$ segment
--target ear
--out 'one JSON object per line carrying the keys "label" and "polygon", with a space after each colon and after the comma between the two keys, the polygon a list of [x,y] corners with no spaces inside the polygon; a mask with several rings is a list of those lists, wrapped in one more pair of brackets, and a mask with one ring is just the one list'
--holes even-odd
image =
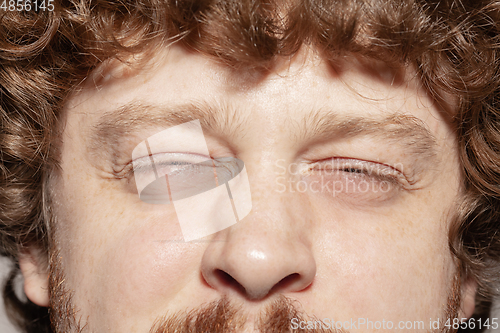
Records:
{"label": "ear", "polygon": [[461,306],[459,314],[459,318],[464,318],[468,319],[472,317],[475,309],[475,302],[477,290],[477,283],[473,279],[469,278],[464,283],[462,287],[462,297]]}
{"label": "ear", "polygon": [[19,264],[24,280],[24,291],[29,300],[38,305],[44,307],[49,307],[49,288],[48,283],[49,279],[49,275],[46,262],[42,258],[42,254],[36,248],[27,248],[22,251],[19,260]]}

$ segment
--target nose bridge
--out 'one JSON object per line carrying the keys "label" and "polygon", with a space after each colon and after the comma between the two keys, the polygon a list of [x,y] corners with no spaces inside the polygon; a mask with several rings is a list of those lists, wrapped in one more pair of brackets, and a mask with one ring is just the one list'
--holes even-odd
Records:
{"label": "nose bridge", "polygon": [[[272,236],[278,241],[287,243],[297,237],[307,242],[306,225],[311,214],[307,193],[291,192],[283,187],[288,181],[292,181],[295,176],[283,170],[285,165],[290,165],[285,158],[275,160],[259,159],[257,163],[247,163],[252,200],[252,209],[249,215],[228,231],[227,238],[237,237],[252,238],[253,244],[259,244],[265,237]],[[244,236],[238,236],[240,232]]]}
{"label": "nose bridge", "polygon": [[209,285],[223,293],[236,292],[249,299],[261,299],[272,292],[297,292],[306,288],[314,279],[316,267],[311,245],[310,230],[307,226],[308,220],[308,201],[298,197],[300,194],[280,193],[277,189],[272,165],[264,164],[259,168],[267,176],[255,177],[255,166],[250,167],[250,183],[252,190],[252,212],[238,223],[218,234],[218,242],[210,243],[205,252],[202,261],[202,274]]}

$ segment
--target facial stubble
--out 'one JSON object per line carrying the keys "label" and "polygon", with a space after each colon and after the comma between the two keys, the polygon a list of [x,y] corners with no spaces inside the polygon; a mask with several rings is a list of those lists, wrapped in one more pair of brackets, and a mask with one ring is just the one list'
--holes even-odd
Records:
{"label": "facial stubble", "polygon": [[[249,329],[248,322],[242,310],[223,297],[218,300],[189,311],[183,311],[158,317],[150,329],[148,333],[198,333],[202,332],[217,333],[225,333],[240,332]],[[50,296],[50,312],[53,331],[57,333],[71,333],[76,332],[80,333],[93,332],[89,325],[91,318],[83,318],[73,301],[74,292],[68,288],[60,256],[58,251],[53,251],[50,257],[50,276],[49,280]],[[290,332],[313,333],[348,333],[343,329],[328,329],[324,328],[306,329],[292,329],[292,318],[297,322],[314,322],[320,320],[299,310],[298,302],[283,296],[278,296],[276,300],[263,310],[251,330],[262,333]],[[440,328],[428,332],[437,333],[454,332],[457,331],[446,327],[443,325],[449,318],[452,323],[454,318],[458,317],[461,301],[461,289],[460,276],[458,272],[454,277],[451,289],[448,296],[447,305]]]}

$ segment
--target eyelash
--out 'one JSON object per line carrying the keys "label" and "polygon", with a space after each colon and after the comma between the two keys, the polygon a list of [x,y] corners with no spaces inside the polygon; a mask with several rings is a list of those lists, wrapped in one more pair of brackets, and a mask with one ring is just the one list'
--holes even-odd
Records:
{"label": "eyelash", "polygon": [[159,154],[155,154],[151,156],[145,156],[137,159],[131,162],[135,172],[144,172],[153,170],[153,164],[155,168],[167,166],[170,167],[180,167],[199,164],[199,163],[206,162],[213,160],[210,156],[206,156],[197,154],[189,153],[163,153]]}
{"label": "eyelash", "polygon": [[[317,161],[312,163],[306,163],[307,167],[301,170],[302,175],[309,176],[318,173],[326,172],[332,174],[335,172],[341,172],[351,174],[351,177],[367,177],[379,182],[386,181],[398,186],[406,187],[411,184],[405,176],[403,172],[393,167],[384,164],[365,161],[356,159],[342,158],[335,158],[335,157]],[[133,161],[132,161],[119,171],[114,173],[116,178],[122,179],[125,178],[129,179],[133,177],[134,173],[142,170],[147,171],[152,171],[152,166],[151,162],[142,165],[134,170]],[[184,165],[195,164],[186,161],[186,158],[182,161],[173,159],[167,163],[163,160],[156,164],[169,166],[176,165]],[[327,169],[318,170],[318,166],[328,166],[328,162],[335,168]],[[215,161],[212,157],[196,155],[197,158],[202,158],[209,160]],[[146,156],[140,158],[135,161],[146,160],[150,161],[151,156]],[[177,153],[180,155],[194,155],[189,153]]]}
{"label": "eyelash", "polygon": [[[388,181],[395,184],[401,185],[406,178],[400,170],[384,164],[346,158],[331,158],[314,162],[308,166],[304,173],[306,176],[314,172],[327,172],[332,174],[336,172],[343,172],[355,175],[355,177],[367,177],[372,178],[378,181]],[[333,167],[330,169],[326,169],[318,170],[317,166],[324,165],[330,162]]]}
{"label": "eyelash", "polygon": [[[157,170],[158,169],[162,167],[177,167],[177,168],[194,164],[196,163],[190,163],[183,161],[159,161],[155,163],[154,162],[154,166]],[[153,162],[148,162],[150,163],[141,163],[140,165],[136,165],[133,169],[134,174],[135,173],[139,173],[150,172],[153,170]]]}
{"label": "eyelash", "polygon": [[[145,156],[137,159],[129,163],[120,173],[119,178],[125,178],[130,180],[135,175],[141,173],[153,173],[155,169],[158,174],[168,174],[171,176],[187,177],[194,175],[204,175],[208,172],[215,177],[216,182],[225,182],[236,176],[240,171],[243,165],[241,161],[233,157],[229,157],[213,158],[209,156],[189,153],[164,153],[151,156]],[[150,161],[153,157],[154,161]],[[167,168],[169,171],[165,172]]]}
{"label": "eyelash", "polygon": [[[129,179],[133,177],[134,173],[152,171],[153,169],[153,164],[151,160],[152,156],[143,156],[127,163],[124,167],[119,170],[114,169],[113,172],[114,176],[119,179]],[[177,166],[195,164],[200,161],[205,160],[211,160],[211,157],[203,156],[195,154],[187,153],[170,153],[170,155],[191,155],[192,159],[195,155],[199,161],[195,162],[195,161],[188,162],[186,158],[176,160],[173,158],[168,162],[170,166],[176,165]],[[154,164],[155,167],[167,164],[165,160],[159,160],[159,162]],[[156,154],[159,155],[165,155],[163,154]],[[157,160],[156,156],[154,159]]]}

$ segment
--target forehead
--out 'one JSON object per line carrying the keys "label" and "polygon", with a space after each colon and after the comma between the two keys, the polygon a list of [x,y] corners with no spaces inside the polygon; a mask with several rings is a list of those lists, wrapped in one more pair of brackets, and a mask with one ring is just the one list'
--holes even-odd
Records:
{"label": "forehead", "polygon": [[[388,120],[395,115],[409,116],[411,121],[417,120],[433,139],[450,137],[451,123],[447,114],[432,100],[421,86],[414,70],[409,67],[391,67],[379,61],[353,56],[327,61],[314,49],[304,48],[293,57],[278,58],[271,69],[265,72],[254,70],[235,70],[199,53],[190,52],[181,47],[172,46],[157,53],[146,61],[129,65],[116,61],[111,61],[98,68],[89,78],[81,91],[70,98],[66,110],[73,123],[78,125],[77,130],[87,136],[106,134],[107,128],[99,125],[108,118],[106,123],[133,122],[137,125],[143,120],[184,108],[186,104],[193,106],[185,121],[206,117],[207,128],[217,123],[218,129],[226,135],[233,134],[236,127],[243,137],[247,131],[284,134],[293,139],[306,138],[302,135],[312,128],[320,126],[325,129],[328,122],[335,124],[355,120],[351,125],[362,119],[369,119],[374,124]],[[155,125],[155,121],[144,121],[144,127]],[[403,131],[399,135],[410,134]]]}
{"label": "forehead", "polygon": [[[71,109],[82,105],[97,106],[105,102],[110,106],[114,104],[119,105],[133,100],[153,98],[160,101],[215,99],[217,95],[230,97],[236,101],[243,99],[247,102],[257,101],[285,105],[291,104],[299,106],[308,103],[315,108],[324,107],[321,102],[334,100],[341,107],[343,102],[358,100],[363,103],[397,103],[411,98],[427,109],[433,102],[421,86],[414,70],[410,67],[396,66],[391,67],[378,60],[362,58],[353,55],[330,61],[325,60],[316,50],[305,47],[292,57],[277,57],[270,69],[265,71],[248,69],[236,70],[202,54],[187,51],[182,47],[172,46],[155,53],[145,61],[132,61],[125,63],[115,60],[107,61],[95,70],[79,92],[70,97],[67,109]],[[350,112],[356,112],[356,107],[352,106]],[[287,109],[290,113],[298,107]],[[384,111],[382,107],[376,111]]]}

